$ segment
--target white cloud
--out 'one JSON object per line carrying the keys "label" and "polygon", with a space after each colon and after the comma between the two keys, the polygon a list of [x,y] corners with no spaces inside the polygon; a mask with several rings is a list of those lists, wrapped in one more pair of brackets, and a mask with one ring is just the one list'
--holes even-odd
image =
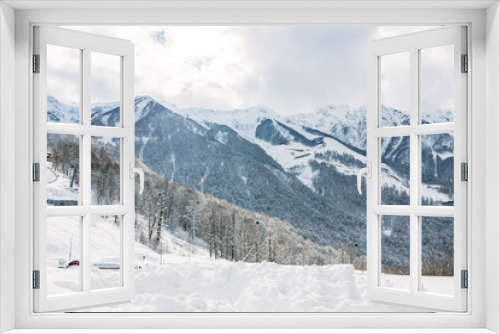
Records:
{"label": "white cloud", "polygon": [[[261,27],[257,26],[240,27],[236,26],[224,27],[217,26],[123,27],[108,26],[104,27],[70,27],[93,33],[131,40],[135,46],[135,91],[137,95],[150,95],[159,100],[165,100],[181,107],[197,106],[216,109],[242,108],[257,105],[264,105],[283,115],[310,111],[328,104],[345,104],[357,106],[366,104],[365,53],[366,45],[371,40],[426,29],[430,27],[362,27],[316,26],[312,27],[290,26]],[[396,84],[393,96],[398,96],[400,87]],[[395,68],[402,64],[393,63]]]}

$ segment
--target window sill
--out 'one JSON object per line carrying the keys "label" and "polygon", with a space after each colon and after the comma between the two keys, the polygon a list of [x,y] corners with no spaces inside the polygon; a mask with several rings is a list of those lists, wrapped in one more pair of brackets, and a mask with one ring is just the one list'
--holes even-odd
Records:
{"label": "window sill", "polygon": [[235,333],[254,334],[319,334],[378,334],[382,333],[387,334],[453,334],[479,334],[496,333],[487,329],[476,328],[478,329],[384,329],[153,329],[145,330],[131,329],[127,330],[121,329],[109,329],[105,330],[97,329],[74,329],[70,330],[66,329],[15,329],[7,332],[4,334],[98,334],[189,334],[214,333],[221,334],[231,334]]}
{"label": "window sill", "polygon": [[280,334],[284,333],[291,334],[356,334],[378,334],[382,333],[387,334],[441,334],[479,334],[496,333],[486,329],[393,329],[236,329],[162,329],[136,330],[138,329],[122,330],[118,329],[114,330],[100,330],[92,329],[84,330],[80,329],[66,330],[55,330],[45,329],[43,330],[29,329],[23,330],[14,330],[6,332],[5,334],[97,334],[174,334],[199,334],[203,333],[231,334],[235,333],[254,334]]}

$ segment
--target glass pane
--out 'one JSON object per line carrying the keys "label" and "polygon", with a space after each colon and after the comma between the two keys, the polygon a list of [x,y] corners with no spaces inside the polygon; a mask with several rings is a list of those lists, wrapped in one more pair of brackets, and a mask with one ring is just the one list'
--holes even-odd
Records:
{"label": "glass pane", "polygon": [[425,135],[421,136],[422,157],[422,205],[445,206],[454,206],[454,134],[435,134],[433,135]]}
{"label": "glass pane", "polygon": [[409,191],[410,183],[410,136],[403,136],[401,137],[395,137],[381,138],[381,205],[410,205]]}
{"label": "glass pane", "polygon": [[410,124],[409,109],[410,111],[410,52],[405,52],[380,57],[380,78],[381,112],[381,127],[390,127]]}
{"label": "glass pane", "polygon": [[91,167],[91,173],[92,205],[120,205],[120,138],[100,137],[92,136],[91,151],[92,158]]}
{"label": "glass pane", "polygon": [[47,134],[47,163],[46,167],[47,195],[47,206],[68,206],[81,205],[79,188],[80,182],[79,164],[80,152],[80,144],[79,137],[74,135],[58,134]]}
{"label": "glass pane", "polygon": [[121,217],[116,215],[109,215],[101,216],[93,215],[91,219],[91,261],[92,265],[91,272],[91,286],[92,290],[120,287],[121,285]]}
{"label": "glass pane", "polygon": [[119,56],[100,53],[95,52],[91,52],[91,100],[92,108],[91,112],[92,116],[91,125],[101,126],[120,127],[120,107],[121,85],[121,57]]}
{"label": "glass pane", "polygon": [[454,283],[454,219],[449,217],[422,217],[422,256],[421,291],[429,292],[448,295],[453,295]]}
{"label": "glass pane", "polygon": [[78,292],[82,291],[81,282],[80,251],[80,245],[81,217],[48,217],[46,226],[47,262],[47,295],[55,295]]}
{"label": "glass pane", "polygon": [[448,45],[420,50],[421,74],[421,104],[422,124],[436,123],[453,122],[454,96],[454,45]]}
{"label": "glass pane", "polygon": [[381,270],[380,287],[408,290],[410,289],[410,216],[381,216]]}
{"label": "glass pane", "polygon": [[80,94],[81,89],[80,68],[80,60],[81,50],[53,45],[47,45],[46,79],[47,87],[47,122],[52,122],[78,124],[80,123]]}

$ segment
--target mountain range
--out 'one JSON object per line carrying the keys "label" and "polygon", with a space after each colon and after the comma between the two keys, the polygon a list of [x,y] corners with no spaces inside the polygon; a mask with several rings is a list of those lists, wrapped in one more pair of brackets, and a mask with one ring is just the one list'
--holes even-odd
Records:
{"label": "mountain range", "polygon": [[[366,198],[356,191],[356,173],[366,163],[366,108],[351,108],[347,106],[328,106],[311,113],[284,117],[265,107],[221,111],[199,108],[180,109],[166,102],[159,102],[148,96],[136,96],[135,101],[135,155],[153,171],[167,180],[208,193],[248,210],[287,220],[305,237],[317,243],[338,247],[339,243],[358,245],[360,254],[365,253],[366,235]],[[423,195],[432,199],[432,204],[448,205],[453,202],[453,137],[447,134],[422,137]],[[383,204],[407,204],[409,172],[409,137],[395,137],[382,140],[382,180],[386,187],[382,190]],[[102,126],[118,126],[120,113],[118,103],[92,105],[92,124]],[[78,107],[65,105],[49,95],[47,121],[57,122],[78,122]],[[409,124],[409,116],[400,110],[382,107],[382,124],[393,126]],[[423,122],[451,121],[452,112],[426,105]],[[397,222],[390,220],[383,228],[388,231],[394,229]]]}

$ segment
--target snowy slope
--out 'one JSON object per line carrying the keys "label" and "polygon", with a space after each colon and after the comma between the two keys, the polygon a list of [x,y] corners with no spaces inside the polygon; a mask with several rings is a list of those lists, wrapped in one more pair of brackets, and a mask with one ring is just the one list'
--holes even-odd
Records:
{"label": "snowy slope", "polygon": [[136,296],[131,303],[93,309],[92,311],[105,312],[415,312],[416,310],[372,303],[366,297],[366,274],[356,271],[349,265],[313,266],[282,266],[272,263],[251,264],[240,262],[235,263],[222,260],[205,260],[199,259],[189,262],[184,257],[182,262],[178,262],[179,256],[172,255],[166,265],[149,264],[140,270],[136,270]]}
{"label": "snowy slope", "polygon": [[[211,259],[203,248],[191,245],[165,231],[163,242],[170,245],[161,265],[161,256],[138,242],[135,243],[135,298],[129,303],[86,310],[92,312],[415,312],[415,310],[373,303],[368,300],[366,286],[366,273],[354,270],[351,265],[306,266],[285,266],[272,263],[246,263]],[[48,274],[47,281],[50,294],[61,294],[79,291],[78,275],[80,267],[58,268],[57,263],[63,255],[65,260],[69,252],[70,240],[72,240],[72,259],[80,259],[77,241],[79,231],[77,218],[56,217],[48,223],[47,256]],[[92,220],[91,237],[92,243],[91,254],[93,262],[112,262],[117,260],[113,254],[119,254],[119,242],[109,242],[119,240],[120,230],[111,219],[99,216]],[[118,270],[92,268],[91,286],[95,289],[117,287],[119,280]],[[432,291],[449,292],[450,277],[425,277],[426,288]],[[406,276],[382,275],[386,286],[398,286],[405,283]]]}
{"label": "snowy slope", "polygon": [[252,107],[252,108],[223,111],[200,108],[191,108],[174,110],[174,112],[181,114],[198,122],[209,125],[211,123],[225,125],[233,129],[240,135],[251,140],[255,138],[255,130],[262,120],[268,119],[272,119],[280,121],[285,121],[283,118],[273,111],[265,107]]}
{"label": "snowy slope", "polygon": [[[266,212],[270,215],[289,221],[307,237],[315,242],[336,246],[339,240],[346,241],[355,238],[359,241],[361,253],[364,249],[365,223],[364,215],[366,211],[364,197],[357,194],[354,175],[364,164],[364,152],[348,140],[350,134],[355,133],[354,138],[362,138],[366,123],[364,112],[346,107],[337,115],[339,124],[343,125],[342,130],[335,134],[324,132],[316,128],[305,128],[289,119],[284,119],[268,109],[260,107],[222,112],[197,108],[174,112],[162,106],[148,96],[136,97],[136,151],[141,160],[157,173],[167,179],[214,195],[252,212]],[[450,163],[441,157],[449,156],[451,144],[448,137],[429,141],[429,150],[422,153],[429,175],[422,193],[437,200],[449,202],[453,198],[444,192],[437,176],[449,170]],[[408,193],[408,168],[402,163],[401,154],[404,150],[404,142],[393,142],[393,147],[387,146],[383,161],[383,167],[389,177],[384,179],[387,185],[394,186],[393,197],[404,197],[402,193]],[[396,123],[404,121],[404,114],[387,108],[388,118]],[[116,108],[106,112],[112,114],[119,114]],[[324,123],[328,121],[329,112],[325,112]]]}
{"label": "snowy slope", "polygon": [[312,113],[300,114],[289,116],[287,121],[291,122],[330,134],[359,149],[366,150],[366,107],[356,108],[351,108],[347,106],[337,106],[329,105]]}
{"label": "snowy slope", "polygon": [[[321,131],[332,135],[349,144],[366,151],[366,107],[354,108],[347,106],[337,106],[329,105],[313,112],[293,115],[287,118],[287,121]],[[449,110],[443,109],[428,103],[422,103],[422,117],[424,123],[440,123],[453,121],[453,113]],[[395,109],[384,106],[382,106],[382,126],[396,126],[409,124],[409,115]]]}
{"label": "snowy slope", "polygon": [[[51,167],[51,163],[47,163],[48,165],[46,170],[47,180],[47,200],[62,200],[79,201],[79,188],[76,184],[74,187],[70,187],[71,180],[70,177],[65,176],[58,173],[53,169]],[[49,206],[53,204],[49,204]]]}
{"label": "snowy slope", "polygon": [[[270,109],[263,107],[252,107],[252,108],[222,111],[199,108],[189,108],[176,111],[179,113],[209,127],[213,124],[225,125],[236,131],[239,135],[263,148],[266,152],[288,172],[297,176],[303,184],[314,190],[314,178],[317,173],[311,168],[310,161],[317,161],[316,154],[323,154],[330,151],[334,151],[341,155],[346,154],[351,155],[360,162],[366,161],[364,156],[352,150],[333,138],[327,138],[309,133],[299,125],[282,117]],[[323,161],[332,165],[341,173],[349,175],[354,175],[358,171],[337,161]],[[267,122],[267,128],[263,128]],[[275,138],[274,142],[269,138]]]}
{"label": "snowy slope", "polygon": [[[164,230],[162,243],[166,254],[161,256],[140,243],[135,242],[135,258],[136,296],[131,303],[100,308],[92,311],[137,312],[386,312],[404,312],[412,310],[370,303],[366,294],[366,274],[354,271],[350,265],[306,266],[285,266],[272,263],[236,263],[223,260],[212,260],[204,246],[195,246]],[[80,267],[61,268],[60,263],[75,260],[81,260],[79,243],[81,227],[79,217],[54,217],[47,220],[47,280],[49,294],[54,295],[81,291],[79,277]],[[93,216],[91,220],[91,258],[92,264],[91,285],[94,290],[118,287],[120,278],[118,269],[103,269],[120,263],[120,228],[113,216]],[[443,277],[426,278],[426,288],[433,291],[444,291],[449,284],[449,278]],[[48,169],[48,182],[58,182],[65,188],[70,178]],[[396,287],[406,282],[404,276],[382,275],[386,285]],[[139,217],[139,226],[144,225],[143,220]]]}
{"label": "snowy slope", "polygon": [[80,122],[79,107],[76,105],[66,105],[62,103],[56,98],[49,95],[47,98],[47,122],[57,122],[64,123],[77,124]]}

